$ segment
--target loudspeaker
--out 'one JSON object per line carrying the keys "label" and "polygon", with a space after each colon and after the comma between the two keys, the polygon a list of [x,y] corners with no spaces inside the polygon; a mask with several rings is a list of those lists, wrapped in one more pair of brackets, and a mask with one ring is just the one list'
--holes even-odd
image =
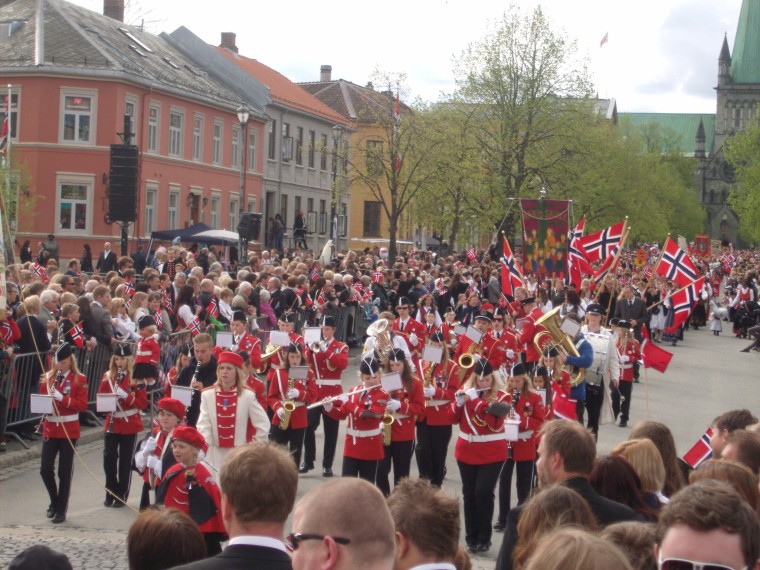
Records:
{"label": "loudspeaker", "polygon": [[109,185],[109,216],[112,221],[135,222],[137,215],[137,196],[139,149],[136,145],[111,145],[110,150]]}
{"label": "loudspeaker", "polygon": [[262,213],[243,213],[237,228],[239,235],[248,241],[258,241],[260,234],[262,218]]}

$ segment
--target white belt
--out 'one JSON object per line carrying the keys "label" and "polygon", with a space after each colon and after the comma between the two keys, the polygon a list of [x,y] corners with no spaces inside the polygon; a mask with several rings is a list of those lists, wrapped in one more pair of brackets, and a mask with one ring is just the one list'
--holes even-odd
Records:
{"label": "white belt", "polygon": [[136,354],[136,356],[149,356],[153,353],[150,351],[137,351]]}
{"label": "white belt", "polygon": [[140,411],[136,409],[129,409],[125,411],[123,411],[113,412],[112,414],[114,418],[125,418],[136,414]]}
{"label": "white belt", "polygon": [[627,365],[622,365],[622,369],[625,370],[631,369],[633,368],[633,364],[629,364]]}
{"label": "white belt", "polygon": [[504,432],[485,435],[467,434],[460,432],[458,437],[470,443],[477,442],[501,441],[505,441],[505,434]]}
{"label": "white belt", "polygon": [[450,403],[450,401],[446,400],[431,400],[427,401],[427,406],[430,407],[436,407]]}
{"label": "white belt", "polygon": [[58,424],[73,421],[78,421],[79,417],[79,414],[70,414],[72,415],[60,416],[52,416],[50,415],[46,416],[46,420]]}
{"label": "white belt", "polygon": [[405,419],[410,417],[409,415],[396,413],[391,413],[392,416],[397,420]]}
{"label": "white belt", "polygon": [[321,379],[323,380],[317,382],[318,386],[340,386],[341,384],[341,380],[339,379]]}
{"label": "white belt", "polygon": [[534,432],[533,430],[526,430],[528,431],[519,432],[518,435],[518,439],[521,440],[525,440],[529,439],[533,436]]}
{"label": "white belt", "polygon": [[351,428],[347,428],[347,435],[354,437],[371,437],[382,434],[382,428],[378,426],[378,428],[370,430],[359,430]]}

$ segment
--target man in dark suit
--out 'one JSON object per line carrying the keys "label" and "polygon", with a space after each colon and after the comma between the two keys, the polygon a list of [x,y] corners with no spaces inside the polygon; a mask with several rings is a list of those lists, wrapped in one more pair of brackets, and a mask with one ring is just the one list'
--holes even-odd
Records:
{"label": "man in dark suit", "polygon": [[95,269],[101,273],[106,273],[117,270],[117,259],[116,254],[112,251],[110,242],[104,242],[104,251],[99,254]]}
{"label": "man in dark suit", "polygon": [[[588,477],[593,467],[596,456],[596,443],[592,434],[576,421],[558,420],[545,423],[541,430],[541,438],[536,466],[539,482],[542,487],[559,484],[569,487],[580,494],[588,503],[600,526],[604,527],[617,522],[634,520],[636,514],[628,506],[612,501],[598,494],[590,485]],[[509,510],[504,538],[497,562],[496,570],[512,570],[512,551],[518,539],[517,530],[518,522],[523,509],[522,505]]]}
{"label": "man in dark suit", "polygon": [[255,568],[259,570],[292,570],[290,557],[283,543],[284,525],[295,502],[298,480],[298,474],[293,460],[284,448],[267,441],[256,441],[247,445],[237,447],[228,454],[221,468],[222,515],[230,540],[226,548],[219,555],[176,568],[184,570],[231,570]]}
{"label": "man in dark suit", "polygon": [[616,304],[614,318],[630,322],[634,329],[634,333],[637,341],[641,342],[641,328],[647,318],[646,306],[643,300],[635,296],[634,288],[630,285],[623,287],[622,296]]}

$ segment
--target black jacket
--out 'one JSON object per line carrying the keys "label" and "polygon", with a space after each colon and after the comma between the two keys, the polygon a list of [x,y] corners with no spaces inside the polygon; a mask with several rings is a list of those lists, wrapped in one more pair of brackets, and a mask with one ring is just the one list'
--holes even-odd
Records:
{"label": "black jacket", "polygon": [[[206,365],[199,367],[197,380],[201,382],[205,388],[212,386],[216,381],[217,358],[212,355],[209,361]],[[200,390],[196,390],[192,396],[191,405],[188,409],[186,417],[188,426],[195,427],[200,413]],[[196,369],[197,361],[193,358],[190,364],[180,371],[176,383],[177,385],[189,387],[193,378]]]}
{"label": "black jacket", "polygon": [[292,564],[290,558],[286,553],[276,549],[259,546],[243,545],[234,545],[226,547],[219,555],[182,566],[175,567],[175,570],[246,570],[255,568],[257,570],[292,570]]}

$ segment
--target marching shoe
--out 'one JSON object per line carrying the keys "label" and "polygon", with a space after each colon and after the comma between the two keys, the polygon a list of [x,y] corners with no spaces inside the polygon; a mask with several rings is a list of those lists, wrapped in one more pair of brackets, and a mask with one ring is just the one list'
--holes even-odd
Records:
{"label": "marching shoe", "polygon": [[60,513],[56,513],[52,520],[52,523],[57,524],[58,524],[62,523],[66,521],[66,517],[65,514]]}
{"label": "marching shoe", "polygon": [[303,474],[308,472],[314,469],[314,465],[312,464],[302,463],[299,469],[299,473]]}
{"label": "marching shoe", "polygon": [[48,519],[52,519],[55,515],[56,510],[56,506],[55,505],[51,503],[48,508],[46,512],[46,516]]}
{"label": "marching shoe", "polygon": [[324,468],[323,471],[323,477],[330,478],[328,477],[333,477],[333,472],[331,468]]}

